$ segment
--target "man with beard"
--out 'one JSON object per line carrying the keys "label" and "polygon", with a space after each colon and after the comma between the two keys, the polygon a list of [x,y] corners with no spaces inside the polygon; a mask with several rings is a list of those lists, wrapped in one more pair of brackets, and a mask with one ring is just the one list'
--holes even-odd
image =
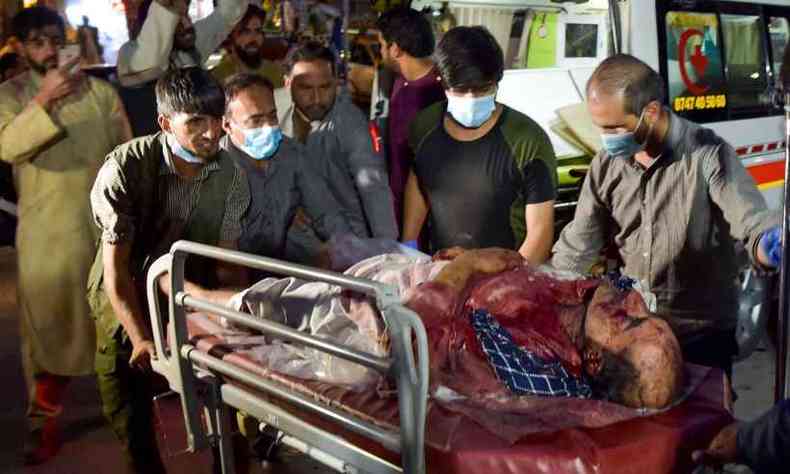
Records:
{"label": "man with beard", "polygon": [[27,464],[41,463],[55,455],[59,447],[56,418],[62,412],[62,399],[69,377],[92,374],[95,346],[95,331],[84,296],[84,287],[95,249],[95,234],[89,219],[89,190],[106,154],[132,136],[120,99],[108,83],[71,71],[79,59],[63,65],[58,65],[58,51],[64,42],[64,23],[57,13],[45,7],[35,7],[21,11],[12,21],[14,32],[21,41],[24,54],[30,69],[0,85],[0,159],[13,165],[16,188],[18,192],[19,224],[17,229],[18,295],[22,340],[22,358],[29,389],[28,416],[30,435],[25,454]]}
{"label": "man with beard", "polygon": [[193,24],[188,14],[189,0],[144,0],[140,6],[138,12],[138,30],[133,38],[122,46],[118,53],[117,74],[122,85],[128,87],[139,86],[156,80],[171,67],[202,66],[208,58],[221,44],[234,26],[244,14],[248,0],[220,0],[215,9],[209,16]]}
{"label": "man with beard", "polygon": [[[170,70],[157,82],[156,91],[161,132],[131,141],[115,149],[100,170],[90,195],[93,217],[101,232],[101,240],[88,281],[88,300],[96,322],[96,371],[104,413],[116,435],[123,444],[132,472],[154,474],[164,472],[154,435],[151,399],[150,359],[156,356],[143,291],[147,265],[167,251],[175,240],[183,239],[236,250],[241,230],[241,219],[249,204],[249,190],[245,175],[219,146],[225,97],[221,87],[208,72],[196,67]],[[206,288],[241,285],[247,282],[244,270],[199,259],[191,259],[186,268],[187,292],[201,297]],[[168,279],[160,280],[164,291],[169,292]]]}
{"label": "man with beard", "polygon": [[402,241],[416,240],[427,218],[431,219],[429,238],[432,251],[455,246],[467,248],[499,247],[518,250],[530,264],[539,265],[548,258],[553,238],[553,204],[556,193],[556,161],[552,146],[545,131],[532,119],[495,101],[498,84],[503,74],[503,52],[493,36],[483,27],[457,27],[446,33],[437,47],[435,58],[447,99],[420,112],[411,123],[410,142],[416,158],[406,186]]}
{"label": "man with beard", "polygon": [[327,239],[336,234],[353,233],[342,208],[337,204],[325,180],[314,172],[312,167],[304,166],[305,157],[301,146],[290,138],[283,136],[278,125],[272,85],[266,78],[250,73],[241,73],[234,76],[225,83],[226,105],[223,127],[226,133],[221,145],[247,175],[251,193],[250,207],[244,218],[239,246],[240,250],[269,257],[282,258],[285,247],[287,230],[300,204],[311,218],[317,235]]}
{"label": "man with beard", "polygon": [[27,69],[27,65],[23,59],[18,54],[11,52],[0,55],[0,83],[1,83],[26,71]]}
{"label": "man with beard", "polygon": [[[280,124],[285,135],[305,144],[307,156],[306,165],[314,168],[319,175],[324,177],[340,205],[350,217],[352,226],[363,230],[363,234],[371,237],[397,239],[397,229],[385,161],[372,138],[368,121],[359,109],[354,106],[346,94],[338,94],[334,55],[327,47],[315,42],[309,42],[292,51],[286,62],[287,72],[285,83],[286,87],[276,99]],[[320,248],[320,239],[316,236],[308,219],[303,212],[299,211],[289,232],[286,254],[292,260],[306,262],[315,257],[315,250]]]}
{"label": "man with beard", "polygon": [[387,145],[390,183],[399,227],[402,223],[403,205],[403,195],[410,165],[413,155],[408,142],[408,127],[415,115],[424,108],[444,98],[444,92],[439,74],[431,58],[434,48],[434,40],[433,31],[429,21],[421,12],[408,8],[398,8],[383,14],[378,21],[380,50],[383,64],[397,74],[389,102],[388,132],[388,141]]}
{"label": "man with beard", "polygon": [[768,209],[764,198],[733,148],[713,132],[677,116],[664,106],[666,88],[660,74],[642,61],[630,55],[618,54],[608,58],[598,66],[587,83],[587,105],[592,121],[600,131],[603,148],[592,160],[580,194],[573,221],[565,227],[554,248],[552,263],[556,268],[585,273],[597,262],[604,247],[616,249],[624,274],[639,281],[643,290],[655,293],[657,312],[668,320],[681,343],[684,361],[719,368],[732,375],[732,357],[738,350],[735,335],[739,302],[738,274],[740,267],[735,248],[736,241],[742,242],[752,264],[763,269],[776,269],[781,261],[781,215]]}
{"label": "man with beard", "polygon": [[263,57],[263,52],[265,36],[263,27],[266,19],[266,13],[262,8],[250,4],[245,15],[230,34],[230,43],[228,52],[217,66],[211,70],[217,79],[224,83],[227,78],[239,73],[252,73],[260,75],[269,80],[276,88],[283,87],[283,72],[279,66]]}

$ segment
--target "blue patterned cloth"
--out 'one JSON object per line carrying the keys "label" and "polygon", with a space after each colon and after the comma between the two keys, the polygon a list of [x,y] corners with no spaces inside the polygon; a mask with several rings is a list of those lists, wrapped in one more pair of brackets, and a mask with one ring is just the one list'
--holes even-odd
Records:
{"label": "blue patterned cloth", "polygon": [[509,331],[502,327],[492,315],[484,310],[476,310],[469,316],[477,338],[499,380],[506,385],[511,392],[520,395],[534,395],[556,397],[590,398],[592,394],[590,386],[583,380],[569,374],[559,361],[548,361],[515,344]]}
{"label": "blue patterned cloth", "polygon": [[632,289],[637,280],[628,277],[623,275],[618,271],[610,271],[607,276],[611,283],[615,287],[621,291],[624,291]]}

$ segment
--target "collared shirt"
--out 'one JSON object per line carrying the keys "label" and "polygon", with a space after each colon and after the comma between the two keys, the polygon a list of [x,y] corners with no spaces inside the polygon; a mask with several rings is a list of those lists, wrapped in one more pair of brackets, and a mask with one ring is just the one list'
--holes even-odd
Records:
{"label": "collared shirt", "polygon": [[[109,159],[101,169],[91,192],[91,200],[94,220],[101,230],[101,240],[108,243],[129,242],[134,241],[135,225],[133,213],[129,211],[135,204],[131,198],[132,194],[124,176],[137,175],[121,169],[117,161]],[[177,174],[173,164],[173,155],[163,139],[164,159],[160,166],[157,185],[162,207],[162,217],[169,221],[187,221],[198,202],[201,184],[213,173],[221,168],[215,159],[205,165],[194,179],[184,179]],[[241,220],[248,207],[250,200],[250,191],[244,172],[237,168],[231,186],[228,190],[219,241],[237,241],[241,234]],[[136,160],[128,160],[125,166],[137,166]],[[219,150],[227,159],[231,159],[224,150]],[[141,184],[133,183],[136,187]]]}
{"label": "collared shirt", "polygon": [[[351,213],[364,216],[371,237],[397,239],[398,234],[384,154],[374,150],[367,119],[345,94],[339,93],[332,108],[322,120],[310,122],[310,131],[305,140],[307,164],[315,169],[318,174],[324,176],[340,204]],[[280,124],[284,135],[295,138],[296,110],[290,98],[288,89],[278,89],[275,94]],[[334,170],[343,171],[337,174]]]}
{"label": "collared shirt", "polygon": [[[227,135],[222,140],[222,148],[227,151],[239,168],[243,169],[248,180],[251,197],[250,206],[243,220],[242,234],[239,243],[240,250],[270,257],[282,258],[288,229],[298,208],[302,205],[310,217],[312,226],[320,237],[327,239],[336,234],[353,232],[349,220],[332,195],[325,180],[303,165],[304,158],[302,147],[294,141],[286,137],[273,157],[266,160],[263,167],[256,166],[256,162],[236,147]],[[357,226],[364,228],[363,224]]]}
{"label": "collared shirt", "polygon": [[675,115],[670,115],[670,124],[663,152],[648,169],[631,158],[612,158],[602,151],[593,160],[582,188],[574,220],[563,231],[554,248],[553,267],[586,273],[597,260],[603,248],[612,241],[623,263],[624,274],[638,280],[643,288],[657,295],[658,314],[666,316],[682,342],[688,342],[710,330],[734,329],[737,309],[737,263],[734,240],[743,241],[751,258],[755,260],[755,246],[762,232],[780,222],[778,214],[767,209],[766,202],[731,146],[713,132]]}

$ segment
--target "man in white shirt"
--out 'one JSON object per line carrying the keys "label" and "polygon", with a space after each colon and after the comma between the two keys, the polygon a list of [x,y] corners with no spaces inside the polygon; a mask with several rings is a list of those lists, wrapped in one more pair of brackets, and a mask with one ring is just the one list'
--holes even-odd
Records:
{"label": "man in white shirt", "polygon": [[141,25],[132,39],[122,46],[118,55],[117,72],[121,84],[126,87],[139,86],[157,79],[171,67],[201,66],[212,53],[218,48],[247,10],[248,0],[219,0],[214,11],[205,18],[193,23],[188,14],[188,0],[148,0],[141,3],[138,14],[138,25]]}

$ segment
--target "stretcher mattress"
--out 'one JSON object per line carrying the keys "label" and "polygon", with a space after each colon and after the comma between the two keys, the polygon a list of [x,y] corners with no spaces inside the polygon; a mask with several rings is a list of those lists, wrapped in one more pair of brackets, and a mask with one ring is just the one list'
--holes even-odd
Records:
{"label": "stretcher mattress", "polygon": [[[726,408],[729,404],[725,389],[725,377],[720,370],[689,366],[686,371],[690,377],[698,379],[694,389],[682,403],[667,411],[652,416],[636,418],[597,428],[574,428],[529,434],[511,443],[475,422],[468,409],[429,401],[426,429],[426,455],[429,472],[478,474],[547,472],[556,473],[635,473],[644,474],[678,472],[692,472],[691,451],[707,445],[720,428],[733,420]],[[383,385],[360,392],[322,382],[299,379],[272,371],[243,353],[255,339],[230,333],[199,313],[188,316],[188,328],[192,343],[200,350],[271,380],[278,382],[303,395],[308,396],[382,427],[397,432],[399,426],[396,391]],[[343,437],[362,448],[396,464],[400,464],[400,455],[324,419],[301,410],[260,392],[260,397],[279,406],[312,424]],[[485,414],[498,417],[502,426],[523,420],[504,412]]]}

